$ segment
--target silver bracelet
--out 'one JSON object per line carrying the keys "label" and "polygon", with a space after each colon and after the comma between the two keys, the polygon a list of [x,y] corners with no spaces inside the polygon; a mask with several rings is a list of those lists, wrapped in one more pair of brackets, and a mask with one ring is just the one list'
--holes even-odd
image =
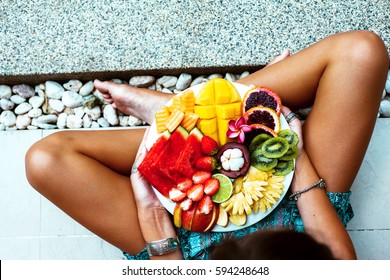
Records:
{"label": "silver bracelet", "polygon": [[312,189],[313,188],[317,187],[321,189],[326,189],[326,185],[323,179],[320,179],[320,180],[314,183],[308,187],[300,191],[297,191],[291,194],[289,197],[290,200],[298,200],[298,199],[301,195],[301,194],[306,192]]}
{"label": "silver bracelet", "polygon": [[147,242],[146,247],[149,256],[159,256],[171,253],[175,251],[179,245],[178,239],[176,238],[165,238],[167,239],[162,239],[160,240]]}

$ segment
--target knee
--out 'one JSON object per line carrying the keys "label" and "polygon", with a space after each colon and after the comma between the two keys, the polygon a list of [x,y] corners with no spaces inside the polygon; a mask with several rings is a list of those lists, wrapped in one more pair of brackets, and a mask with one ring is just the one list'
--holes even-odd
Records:
{"label": "knee", "polygon": [[46,137],[32,145],[27,152],[25,156],[25,164],[26,176],[28,181],[32,187],[41,192],[41,189],[45,181],[49,176],[53,176],[53,167],[56,163],[61,155],[63,148],[64,137],[63,132],[58,132]]}
{"label": "knee", "polygon": [[365,30],[361,30],[359,31],[353,31],[345,34],[340,41],[340,45],[342,48],[342,53],[345,58],[348,59],[352,67],[355,65],[359,65],[368,69],[372,69],[379,70],[382,72],[386,72],[389,67],[389,55],[386,47],[381,37],[373,32]]}

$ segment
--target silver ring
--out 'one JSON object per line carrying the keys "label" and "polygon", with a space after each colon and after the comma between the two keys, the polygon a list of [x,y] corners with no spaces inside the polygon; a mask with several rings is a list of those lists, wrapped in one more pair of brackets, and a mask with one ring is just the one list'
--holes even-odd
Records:
{"label": "silver ring", "polygon": [[286,117],[286,119],[287,123],[291,123],[295,118],[297,118],[296,114],[294,112],[290,112]]}

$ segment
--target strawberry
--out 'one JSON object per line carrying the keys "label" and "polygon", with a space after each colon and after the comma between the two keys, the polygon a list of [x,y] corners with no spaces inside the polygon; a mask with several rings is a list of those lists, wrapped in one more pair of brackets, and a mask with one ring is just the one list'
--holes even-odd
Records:
{"label": "strawberry", "polygon": [[202,213],[206,215],[210,213],[212,210],[214,206],[214,204],[210,196],[209,195],[205,195],[201,200],[199,203],[198,208],[200,211]]}
{"label": "strawberry", "polygon": [[169,192],[169,197],[172,201],[177,202],[181,201],[182,200],[186,197],[186,193],[181,191],[180,190],[176,188],[172,188]]}
{"label": "strawberry", "polygon": [[218,151],[218,143],[212,138],[206,135],[202,137],[201,144],[201,149],[204,154],[209,155],[215,155]]}
{"label": "strawberry", "polygon": [[201,170],[209,171],[213,171],[217,166],[217,161],[214,157],[210,156],[205,156],[200,158],[199,158],[196,163],[196,169]]}
{"label": "strawberry", "polygon": [[204,191],[206,195],[212,196],[216,193],[217,193],[220,187],[220,181],[218,179],[214,178],[209,178],[211,179],[206,180],[204,184]]}
{"label": "strawberry", "polygon": [[177,188],[183,192],[186,192],[193,184],[191,179],[187,178],[185,179],[179,183],[177,184]]}
{"label": "strawberry", "polygon": [[186,198],[182,201],[180,202],[180,206],[182,210],[186,211],[190,209],[192,207],[193,203],[192,199],[191,199],[187,197],[188,198]]}
{"label": "strawberry", "polygon": [[201,184],[194,184],[187,192],[187,197],[191,199],[193,201],[197,201],[201,200],[204,194],[204,186]]}
{"label": "strawberry", "polygon": [[211,178],[212,174],[211,172],[207,171],[197,171],[193,174],[192,178],[193,184],[200,184],[204,183],[207,179]]}

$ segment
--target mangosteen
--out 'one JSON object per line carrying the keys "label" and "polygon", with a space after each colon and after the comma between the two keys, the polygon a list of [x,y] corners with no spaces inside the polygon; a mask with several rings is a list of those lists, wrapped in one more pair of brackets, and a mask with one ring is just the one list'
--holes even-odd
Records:
{"label": "mangosteen", "polygon": [[244,144],[232,142],[229,142],[222,146],[219,150],[216,156],[218,162],[221,167],[220,172],[230,178],[236,178],[242,175],[246,174],[250,166],[250,155],[248,150]]}

